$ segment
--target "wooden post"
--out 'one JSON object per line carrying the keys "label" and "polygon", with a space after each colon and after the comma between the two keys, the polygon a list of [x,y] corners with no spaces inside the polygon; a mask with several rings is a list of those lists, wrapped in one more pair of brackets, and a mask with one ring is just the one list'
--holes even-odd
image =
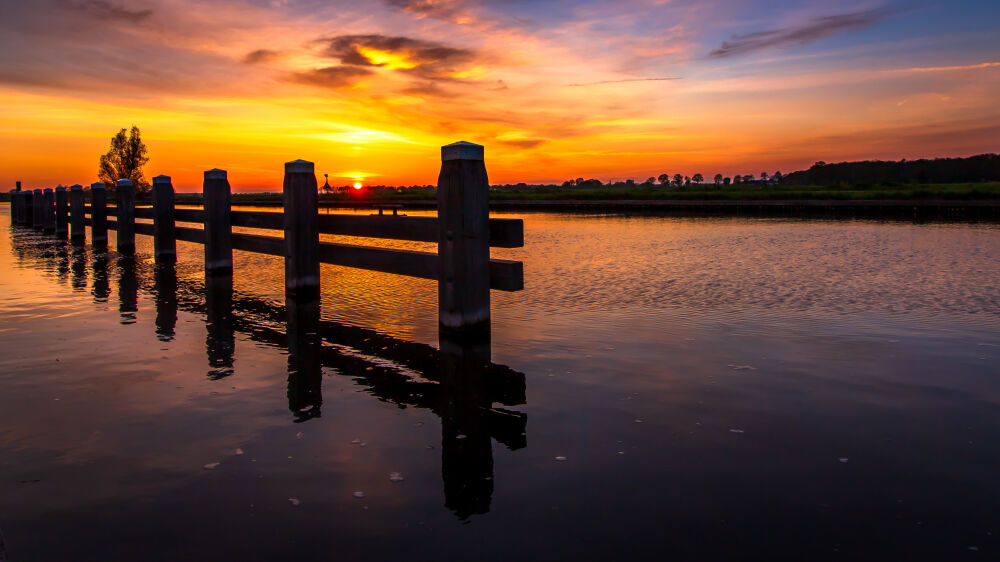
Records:
{"label": "wooden post", "polygon": [[153,178],[154,237],[154,255],[156,260],[160,262],[176,262],[176,244],[174,210],[175,203],[174,190],[169,176],[161,175]]}
{"label": "wooden post", "polygon": [[285,247],[285,274],[286,296],[302,300],[317,299],[320,291],[318,217],[318,199],[317,182],[314,172],[314,163],[302,160],[286,162],[283,186],[284,235]]}
{"label": "wooden post", "polygon": [[32,190],[24,190],[21,195],[21,209],[20,214],[21,224],[27,227],[33,227],[33,209],[32,198],[33,194]]}
{"label": "wooden post", "polygon": [[68,194],[64,186],[59,186],[55,188],[55,217],[56,221],[55,230],[56,235],[63,237],[68,234],[69,218]]}
{"label": "wooden post", "polygon": [[133,182],[129,179],[119,179],[116,184],[117,200],[117,219],[116,223],[117,233],[116,237],[118,254],[134,254],[135,248],[135,199]]}
{"label": "wooden post", "polygon": [[226,170],[213,169],[204,172],[203,194],[205,218],[205,270],[207,274],[228,275],[232,273],[231,204],[231,192]]}
{"label": "wooden post", "polygon": [[77,184],[71,186],[69,195],[70,203],[70,229],[71,239],[79,242],[83,241],[85,237],[84,202],[84,195],[82,185]]}
{"label": "wooden post", "polygon": [[488,339],[490,323],[489,266],[489,218],[488,201],[489,185],[484,162],[484,150],[482,146],[463,141],[441,147],[442,165],[438,181],[438,212],[441,228],[438,251],[440,262],[439,295],[439,323],[441,332],[463,339]]}
{"label": "wooden post", "polygon": [[107,209],[105,184],[101,182],[96,182],[91,184],[91,241],[93,246],[99,248],[106,248],[108,240],[107,235]]}
{"label": "wooden post", "polygon": [[36,230],[42,230],[43,228],[45,212],[44,207],[44,199],[43,190],[39,188],[33,189],[32,202],[32,214],[33,218],[32,222],[33,226]]}
{"label": "wooden post", "polygon": [[43,230],[50,233],[54,232],[56,227],[55,214],[55,198],[53,188],[45,188],[43,191],[43,207],[44,211],[43,218]]}

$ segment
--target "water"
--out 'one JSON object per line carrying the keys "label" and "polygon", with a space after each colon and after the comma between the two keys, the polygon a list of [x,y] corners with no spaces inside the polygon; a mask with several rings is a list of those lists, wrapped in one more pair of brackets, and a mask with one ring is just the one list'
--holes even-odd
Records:
{"label": "water", "polygon": [[[237,252],[235,286],[204,286],[200,246],[180,243],[177,268],[154,267],[149,237],[139,236],[135,260],[79,248],[9,226],[4,213],[0,250],[0,531],[10,560],[547,559],[644,559],[945,560],[997,558],[1000,545],[1000,227],[995,225],[638,217],[527,214],[525,248],[493,252],[494,256],[525,261],[526,290],[494,294],[491,365],[474,349],[459,358],[437,351],[435,282],[323,266],[324,294],[320,309],[284,308],[280,259]],[[386,246],[425,249],[423,244],[384,242]]]}

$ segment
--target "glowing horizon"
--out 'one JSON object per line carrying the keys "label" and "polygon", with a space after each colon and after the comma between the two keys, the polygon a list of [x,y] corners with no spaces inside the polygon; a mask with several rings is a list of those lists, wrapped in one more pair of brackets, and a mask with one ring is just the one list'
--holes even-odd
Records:
{"label": "glowing horizon", "polygon": [[461,139],[485,145],[491,183],[558,183],[575,177],[642,180],[662,173],[713,176],[804,169],[816,161],[964,156],[1000,150],[1000,112],[993,101],[1000,88],[1000,37],[994,31],[1000,8],[964,0],[944,6],[926,3],[904,7],[870,0],[831,8],[828,3],[777,1],[763,6],[738,0],[710,2],[649,0],[507,3],[466,0],[388,0],[358,4],[334,1],[50,0],[1,7],[0,61],[0,185],[29,187],[95,182],[97,160],[118,128],[139,125],[151,156],[145,175],[170,174],[178,191],[200,191],[203,170],[225,168],[235,191],[280,191],[283,162],[301,158],[315,162],[317,175],[329,174],[331,185],[433,185],[439,169],[439,147]]}

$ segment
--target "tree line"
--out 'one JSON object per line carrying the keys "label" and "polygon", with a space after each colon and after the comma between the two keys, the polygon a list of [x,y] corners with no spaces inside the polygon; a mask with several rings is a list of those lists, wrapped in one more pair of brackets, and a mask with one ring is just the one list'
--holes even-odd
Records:
{"label": "tree line", "polygon": [[973,183],[993,181],[1000,181],[1000,154],[983,154],[965,158],[948,158],[890,161],[860,161],[829,164],[821,161],[816,163],[807,170],[790,173],[783,182],[792,185],[828,185],[840,183],[852,184],[903,183],[927,184],[934,183]]}

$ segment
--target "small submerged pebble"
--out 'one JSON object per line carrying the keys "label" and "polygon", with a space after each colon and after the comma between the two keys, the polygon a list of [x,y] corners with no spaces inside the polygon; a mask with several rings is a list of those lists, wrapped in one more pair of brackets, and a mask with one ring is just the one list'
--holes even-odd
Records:
{"label": "small submerged pebble", "polygon": [[300,500],[296,498],[288,498],[288,502],[294,507],[298,507],[300,504]]}
{"label": "small submerged pebble", "polygon": [[842,457],[838,459],[840,463],[846,463],[850,460],[849,459],[845,457]]}
{"label": "small submerged pebble", "polygon": [[355,438],[349,443],[354,444],[360,444],[361,442],[362,441],[358,438]]}
{"label": "small submerged pebble", "polygon": [[563,456],[556,456],[555,459],[557,461],[566,461],[567,459],[567,457]]}
{"label": "small submerged pebble", "polygon": [[463,434],[460,434],[456,436],[455,439],[459,440],[466,439],[467,436]]}
{"label": "small submerged pebble", "polygon": [[234,455],[241,456],[239,455],[244,455],[244,451],[242,449],[238,448],[234,450]]}
{"label": "small submerged pebble", "polygon": [[744,430],[740,429],[730,429],[729,432],[736,434],[741,434],[745,433]]}
{"label": "small submerged pebble", "polygon": [[757,370],[757,368],[749,365],[739,365],[729,364],[728,367],[734,370]]}
{"label": "small submerged pebble", "polygon": [[301,432],[298,432],[295,437],[297,438],[295,439],[303,439],[301,438],[305,435]]}
{"label": "small submerged pebble", "polygon": [[222,464],[219,462],[213,462],[204,465],[203,468],[207,470],[213,470]]}
{"label": "small submerged pebble", "polygon": [[359,498],[357,499],[364,498],[366,494],[362,491],[358,490],[353,492],[352,495],[355,498]]}
{"label": "small submerged pebble", "polygon": [[395,483],[404,481],[404,477],[398,472],[391,472],[389,475],[389,479],[390,481]]}

